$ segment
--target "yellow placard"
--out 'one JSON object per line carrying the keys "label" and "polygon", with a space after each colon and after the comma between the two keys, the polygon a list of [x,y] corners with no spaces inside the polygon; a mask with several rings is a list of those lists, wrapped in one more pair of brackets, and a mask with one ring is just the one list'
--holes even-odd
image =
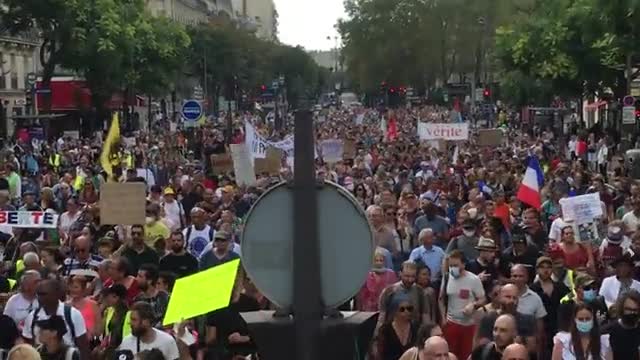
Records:
{"label": "yellow placard", "polygon": [[165,326],[179,322],[229,306],[237,272],[241,260],[237,259],[226,263],[177,280],[174,286],[163,322],[163,326]]}

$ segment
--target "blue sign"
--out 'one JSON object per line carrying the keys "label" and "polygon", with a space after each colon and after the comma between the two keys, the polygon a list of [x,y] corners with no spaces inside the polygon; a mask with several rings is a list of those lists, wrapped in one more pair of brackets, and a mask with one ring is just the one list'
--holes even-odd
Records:
{"label": "blue sign", "polygon": [[182,116],[185,120],[190,121],[195,121],[199,119],[203,114],[203,110],[202,106],[199,101],[193,100],[188,100],[184,102],[182,109]]}

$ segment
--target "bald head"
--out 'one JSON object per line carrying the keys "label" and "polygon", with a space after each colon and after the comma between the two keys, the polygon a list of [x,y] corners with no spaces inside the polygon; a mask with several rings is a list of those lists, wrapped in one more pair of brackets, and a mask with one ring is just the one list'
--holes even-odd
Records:
{"label": "bald head", "polygon": [[423,356],[424,360],[445,360],[449,359],[449,347],[447,342],[444,338],[437,336],[428,338],[425,342],[423,352]]}
{"label": "bald head", "polygon": [[502,360],[529,360],[528,352],[525,346],[521,344],[515,344],[515,343],[506,347],[503,353]]}
{"label": "bald head", "polygon": [[510,314],[504,314],[499,316],[496,320],[494,325],[493,332],[494,341],[498,348],[505,348],[509,345],[513,343],[517,334],[516,321],[514,316]]}

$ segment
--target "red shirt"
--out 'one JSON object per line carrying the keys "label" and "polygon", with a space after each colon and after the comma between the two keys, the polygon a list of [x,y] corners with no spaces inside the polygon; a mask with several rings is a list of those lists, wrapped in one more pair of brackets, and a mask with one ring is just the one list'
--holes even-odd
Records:
{"label": "red shirt", "polygon": [[587,152],[588,147],[586,142],[582,140],[578,140],[576,144],[576,154],[579,156],[585,155]]}

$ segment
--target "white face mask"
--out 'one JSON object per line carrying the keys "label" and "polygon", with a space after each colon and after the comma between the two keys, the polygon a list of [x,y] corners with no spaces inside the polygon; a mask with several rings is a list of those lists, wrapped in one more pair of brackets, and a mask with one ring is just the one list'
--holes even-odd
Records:
{"label": "white face mask", "polygon": [[475,235],[475,230],[463,230],[464,235],[468,237],[471,237]]}
{"label": "white face mask", "polygon": [[146,224],[151,224],[155,222],[156,221],[154,217],[147,217],[145,218]]}

